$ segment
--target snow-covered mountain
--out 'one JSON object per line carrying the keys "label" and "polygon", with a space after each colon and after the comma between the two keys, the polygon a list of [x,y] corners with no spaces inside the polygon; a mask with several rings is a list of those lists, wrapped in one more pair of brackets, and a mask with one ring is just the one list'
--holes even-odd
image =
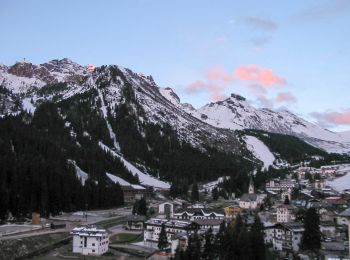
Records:
{"label": "snow-covered mountain", "polygon": [[163,88],[160,93],[175,105],[195,117],[207,123],[219,128],[235,130],[254,129],[263,130],[269,132],[292,135],[300,138],[306,142],[314,146],[330,152],[341,153],[350,153],[350,131],[337,133],[321,127],[305,120],[287,110],[279,111],[275,111],[266,108],[258,109],[248,103],[245,98],[237,94],[233,94],[227,99],[213,103],[208,104],[196,110],[192,105],[181,103],[178,97],[171,88]]}
{"label": "snow-covered mountain", "polygon": [[[98,68],[94,73],[89,74],[86,68],[66,58],[61,60],[53,60],[49,62],[38,65],[34,65],[27,62],[18,62],[12,66],[0,66],[0,86],[8,92],[2,99],[5,100],[0,115],[15,113],[21,110],[34,111],[36,106],[45,100],[53,100],[57,101],[68,98],[76,94],[85,92],[93,88],[100,89],[99,94],[99,98],[106,103],[104,113],[106,117],[106,109],[113,111],[116,105],[123,101],[122,87],[126,84],[130,85],[134,91],[136,100],[142,107],[146,114],[140,116],[140,120],[162,124],[168,124],[175,128],[181,138],[198,147],[204,144],[220,144],[221,147],[225,147],[234,152],[239,152],[239,148],[240,144],[233,133],[224,129],[216,128],[211,125],[201,121],[187,113],[181,107],[174,105],[179,99],[175,94],[171,97],[164,98],[166,90],[158,87],[150,76],[147,77],[140,73],[135,73],[128,69],[118,66],[103,66],[103,68]],[[53,84],[56,84],[55,88],[48,91]],[[169,102],[167,98],[173,98],[174,102]],[[61,87],[57,86],[58,83],[62,83]],[[16,101],[21,103],[16,105]]]}

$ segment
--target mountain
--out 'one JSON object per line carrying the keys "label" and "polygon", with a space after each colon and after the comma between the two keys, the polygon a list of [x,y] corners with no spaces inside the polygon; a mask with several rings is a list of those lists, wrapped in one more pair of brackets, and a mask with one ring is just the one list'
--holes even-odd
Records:
{"label": "mountain", "polygon": [[[245,98],[233,93],[230,97],[222,101],[208,104],[196,110],[191,108],[187,108],[187,105],[177,102],[177,99],[168,99],[195,117],[211,125],[219,128],[235,130],[252,129],[263,130],[269,132],[295,136],[314,146],[329,152],[338,153],[350,153],[350,137],[349,133],[336,133],[309,122],[286,110],[280,111],[275,111],[266,108],[258,109],[249,104]],[[171,96],[168,92],[165,97]]]}

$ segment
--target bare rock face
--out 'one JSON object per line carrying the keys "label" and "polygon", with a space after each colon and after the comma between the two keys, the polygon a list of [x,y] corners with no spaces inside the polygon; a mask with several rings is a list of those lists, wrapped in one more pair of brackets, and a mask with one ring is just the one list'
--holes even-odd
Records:
{"label": "bare rock face", "polygon": [[12,66],[8,69],[8,73],[21,77],[23,77],[32,78],[34,75],[34,71],[35,67],[32,63],[22,62],[18,62]]}

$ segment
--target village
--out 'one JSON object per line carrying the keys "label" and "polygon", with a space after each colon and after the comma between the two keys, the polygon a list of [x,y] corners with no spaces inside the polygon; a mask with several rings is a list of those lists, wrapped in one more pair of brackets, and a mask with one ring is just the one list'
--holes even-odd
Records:
{"label": "village", "polygon": [[[19,224],[8,224],[0,226],[0,243],[17,239],[24,239],[38,236],[65,234],[60,240],[48,246],[48,250],[41,249],[37,252],[32,252],[29,256],[42,255],[42,259],[66,257],[100,256],[107,259],[117,257],[135,259],[169,259],[175,256],[176,251],[186,251],[191,235],[196,233],[203,248],[205,243],[205,234],[210,230],[214,236],[220,231],[221,225],[231,225],[240,217],[249,228],[257,215],[263,225],[264,239],[267,250],[273,259],[313,259],[315,253],[300,249],[304,228],[303,220],[308,209],[313,208],[318,212],[321,248],[317,257],[324,259],[347,259],[349,252],[348,224],[350,220],[350,189],[346,189],[350,172],[350,164],[338,164],[313,168],[304,163],[294,169],[285,179],[275,178],[266,181],[264,190],[255,188],[253,175],[251,176],[248,191],[237,198],[232,193],[227,200],[221,197],[213,199],[213,189],[220,189],[220,183],[227,177],[223,177],[213,182],[199,185],[198,198],[189,200],[170,198],[167,190],[154,190],[138,185],[124,185],[123,190],[126,207],[106,210],[69,213],[43,220],[38,213],[33,213],[31,223]],[[164,242],[160,248],[160,239]]]}

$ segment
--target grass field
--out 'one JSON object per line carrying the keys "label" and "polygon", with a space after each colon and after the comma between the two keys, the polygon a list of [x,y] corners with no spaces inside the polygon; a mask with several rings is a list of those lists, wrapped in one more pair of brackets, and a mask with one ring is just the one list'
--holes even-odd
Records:
{"label": "grass field", "polygon": [[70,237],[69,233],[63,232],[59,233],[56,233],[40,235],[22,238],[17,239],[1,240],[0,243],[0,259],[12,259],[25,256],[32,253],[44,248],[51,246],[61,241]]}
{"label": "grass field", "polygon": [[129,243],[138,242],[143,240],[143,235],[141,234],[136,234],[124,233],[120,233],[115,235],[110,238],[110,244],[117,243]]}

